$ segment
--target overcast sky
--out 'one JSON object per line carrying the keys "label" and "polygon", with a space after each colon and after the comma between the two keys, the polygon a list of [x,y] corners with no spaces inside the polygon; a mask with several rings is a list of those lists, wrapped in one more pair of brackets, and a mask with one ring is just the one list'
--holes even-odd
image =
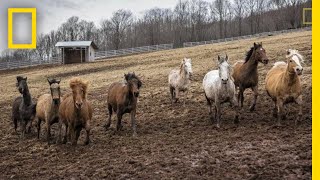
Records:
{"label": "overcast sky", "polygon": [[[179,0],[5,0],[0,2],[0,51],[7,48],[7,9],[11,7],[21,8],[22,7],[28,8],[29,7],[33,7],[37,8],[37,33],[46,33],[56,29],[71,16],[78,16],[82,19],[95,22],[97,26],[102,19],[111,17],[113,12],[119,9],[124,9],[131,10],[136,16],[140,16],[145,10],[155,7],[164,8],[173,8]],[[19,37],[13,38],[19,42],[19,38],[24,39],[29,36],[28,31],[30,34],[30,26],[27,26],[25,31],[23,28],[26,23],[21,22],[26,20],[27,17],[23,18],[18,18],[14,17],[14,28],[17,27],[14,31],[19,33]],[[26,31],[26,36],[21,34]]]}

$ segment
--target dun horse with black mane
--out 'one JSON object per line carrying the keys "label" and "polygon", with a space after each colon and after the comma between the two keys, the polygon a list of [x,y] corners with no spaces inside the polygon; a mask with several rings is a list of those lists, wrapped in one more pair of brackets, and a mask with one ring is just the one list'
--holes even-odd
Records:
{"label": "dun horse with black mane", "polygon": [[108,92],[107,105],[108,105],[109,117],[105,126],[107,130],[109,128],[111,124],[111,118],[114,111],[117,115],[117,119],[118,119],[116,128],[118,132],[122,127],[121,122],[123,114],[128,113],[130,113],[131,117],[131,123],[133,132],[133,136],[137,136],[136,127],[136,119],[135,119],[137,104],[137,100],[139,96],[139,89],[141,88],[142,84],[142,83],[139,78],[134,74],[136,73],[129,73],[124,75],[126,81],[122,82],[117,82],[110,85]]}
{"label": "dun horse with black mane", "polygon": [[61,94],[60,91],[60,80],[52,79],[47,79],[50,86],[50,88],[51,94],[43,94],[43,95],[39,97],[36,109],[37,128],[38,132],[37,136],[39,140],[41,127],[41,123],[43,120],[46,124],[47,132],[47,138],[48,144],[50,139],[51,133],[50,134],[51,129],[51,125],[55,123],[58,123],[59,119],[59,116],[58,111],[59,113],[60,99]]}
{"label": "dun horse with black mane", "polygon": [[244,91],[248,88],[251,88],[254,93],[254,97],[252,105],[250,107],[250,111],[254,111],[258,95],[258,72],[257,67],[259,62],[264,64],[268,64],[268,57],[267,57],[265,49],[262,47],[262,43],[258,44],[254,43],[254,46],[248,51],[246,56],[245,61],[239,61],[234,64],[233,69],[233,75],[232,75],[236,87],[239,87],[238,99],[238,103],[241,108],[243,107],[244,95],[243,96]]}

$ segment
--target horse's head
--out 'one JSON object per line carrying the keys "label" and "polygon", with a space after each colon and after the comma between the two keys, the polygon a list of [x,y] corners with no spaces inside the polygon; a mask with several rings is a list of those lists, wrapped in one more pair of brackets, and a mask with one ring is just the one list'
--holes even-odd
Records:
{"label": "horse's head", "polygon": [[231,75],[231,67],[228,62],[229,59],[227,55],[225,56],[227,57],[222,57],[218,56],[218,62],[219,76],[221,80],[221,81],[223,84],[227,84],[228,80],[229,81],[231,77],[230,73]]}
{"label": "horse's head", "polygon": [[255,43],[254,42],[254,47],[255,59],[260,62],[264,64],[268,64],[269,60],[266,54],[266,50],[262,47],[262,42],[257,44]]}
{"label": "horse's head", "polygon": [[304,62],[304,58],[303,57],[298,51],[299,50],[288,49],[287,51],[286,58],[288,59],[287,62],[289,70],[289,72],[292,72],[298,74],[296,75],[301,75],[303,71],[303,68],[300,63],[302,63]]}
{"label": "horse's head", "polygon": [[193,74],[191,60],[192,59],[184,58],[181,64],[181,68],[183,68],[184,72],[189,76],[187,77],[191,78]]}
{"label": "horse's head", "polygon": [[27,82],[27,77],[18,76],[16,77],[17,81],[16,86],[21,94],[22,94],[28,89]]}
{"label": "horse's head", "polygon": [[134,72],[133,73],[129,73],[124,75],[125,79],[128,84],[130,93],[132,93],[132,94],[134,97],[138,97],[139,95],[139,91],[142,85],[142,83],[138,77],[136,76]]}
{"label": "horse's head", "polygon": [[52,94],[52,99],[55,105],[56,103],[56,105],[60,104],[60,87],[59,83],[60,85],[60,80],[53,79],[49,79],[49,78],[47,79],[50,86],[51,96]]}
{"label": "horse's head", "polygon": [[77,77],[71,79],[69,84],[71,89],[72,89],[74,104],[77,109],[81,109],[83,105],[83,104],[86,100],[86,96],[87,92],[88,82],[83,81],[83,80]]}

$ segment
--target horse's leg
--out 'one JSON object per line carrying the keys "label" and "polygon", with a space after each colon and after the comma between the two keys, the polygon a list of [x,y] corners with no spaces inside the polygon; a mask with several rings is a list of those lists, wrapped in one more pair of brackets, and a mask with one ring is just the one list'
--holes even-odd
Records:
{"label": "horse's leg", "polygon": [[49,115],[46,115],[46,119],[44,120],[46,120],[47,132],[47,141],[49,145],[51,134],[51,121],[50,123],[51,120],[52,119],[47,116]]}
{"label": "horse's leg", "polygon": [[17,132],[18,120],[15,118],[13,118],[14,127],[16,134]]}
{"label": "horse's leg", "polygon": [[85,145],[88,145],[90,142],[90,136],[89,138],[90,134],[91,127],[89,121],[88,119],[85,125],[86,135]]}
{"label": "horse's leg", "polygon": [[184,98],[183,102],[184,101],[183,105],[185,108],[186,101],[188,97],[188,91],[187,89],[184,93]]}
{"label": "horse's leg", "polygon": [[178,88],[175,88],[175,103],[177,103],[179,99],[180,93]]}
{"label": "horse's leg", "polygon": [[26,119],[22,119],[21,122],[21,138],[23,139],[25,137],[26,127],[27,122]]}
{"label": "horse's leg", "polygon": [[109,117],[108,118],[107,122],[105,126],[106,130],[110,127],[111,123],[113,110],[111,104],[108,104]]}
{"label": "horse's leg", "polygon": [[237,100],[235,94],[232,101],[231,100],[232,107],[234,107],[236,112],[234,113],[236,113],[235,116],[234,123],[237,124],[239,123],[239,108],[237,104]]}
{"label": "horse's leg", "polygon": [[295,126],[297,126],[297,123],[302,120],[302,114],[303,116],[302,107],[303,102],[302,95],[300,95],[296,100],[296,101],[299,106],[298,118],[295,119]]}
{"label": "horse's leg", "polygon": [[239,90],[238,99],[238,103],[240,103],[237,105],[241,107],[239,108],[243,108],[244,94],[244,87],[243,89],[240,85]]}
{"label": "horse's leg", "polygon": [[36,118],[37,120],[37,136],[38,140],[40,137],[41,123],[41,119],[40,118]]}
{"label": "horse's leg", "polygon": [[169,87],[170,91],[171,102],[173,105],[175,96],[174,93],[174,88],[171,86]]}
{"label": "horse's leg", "polygon": [[274,100],[274,104],[273,115],[274,118],[277,118],[278,114],[277,113],[277,100]]}
{"label": "horse's leg", "polygon": [[278,121],[277,126],[281,126],[281,122],[283,115],[283,100],[279,98],[277,100],[278,116]]}
{"label": "horse's leg", "polygon": [[221,115],[221,111],[220,102],[216,99],[215,105],[216,109],[216,116],[217,126],[216,124],[217,128],[220,128],[220,123]]}
{"label": "horse's leg", "polygon": [[136,121],[135,117],[136,113],[136,108],[134,108],[131,112],[131,124],[133,132],[133,135],[134,137],[137,136],[136,127]]}
{"label": "horse's leg", "polygon": [[63,141],[63,144],[66,144],[69,138],[69,141],[73,140],[71,138],[71,132],[70,127],[72,127],[67,124],[65,124],[65,133]]}
{"label": "horse's leg", "polygon": [[117,131],[120,131],[122,127],[121,122],[122,118],[122,114],[120,108],[118,108],[117,117],[118,118],[117,123],[117,128],[116,126]]}
{"label": "horse's leg", "polygon": [[76,146],[77,144],[77,142],[79,138],[82,127],[76,127],[73,131],[73,138],[72,145]]}
{"label": "horse's leg", "polygon": [[252,105],[250,106],[250,110],[251,112],[255,110],[256,103],[258,95],[258,86],[253,87],[251,88],[254,93],[254,97]]}

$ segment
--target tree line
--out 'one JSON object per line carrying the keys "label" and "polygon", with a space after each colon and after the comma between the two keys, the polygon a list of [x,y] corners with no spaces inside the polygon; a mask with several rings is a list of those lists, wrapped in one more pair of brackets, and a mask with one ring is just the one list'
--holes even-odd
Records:
{"label": "tree line", "polygon": [[[25,60],[36,59],[45,60],[49,57],[57,57],[60,51],[54,45],[60,41],[74,41],[79,40],[84,41],[88,40],[93,41],[98,46],[101,51],[169,43],[173,43],[175,47],[181,47],[184,42],[189,42],[211,40],[278,30],[303,27],[302,20],[302,14],[303,8],[311,7],[312,0],[212,0],[211,2],[203,0],[179,0],[173,9],[161,8],[153,8],[145,11],[141,17],[137,17],[129,10],[122,9],[115,11],[110,19],[102,19],[99,24],[89,21],[82,20],[75,16],[71,17],[56,30],[52,30],[50,33],[37,35],[37,48],[33,50],[4,50],[1,54],[0,61],[15,60]],[[311,19],[311,15],[307,14],[307,19]]]}

